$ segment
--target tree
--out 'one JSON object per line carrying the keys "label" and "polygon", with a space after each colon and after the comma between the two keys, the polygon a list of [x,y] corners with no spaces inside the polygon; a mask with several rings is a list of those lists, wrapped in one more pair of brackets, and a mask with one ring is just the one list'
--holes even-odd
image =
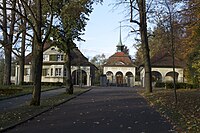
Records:
{"label": "tree", "polygon": [[[43,24],[43,19],[42,19],[44,14],[42,14],[42,7],[44,7],[44,5],[42,5],[42,1],[40,0],[36,0],[36,8],[37,10],[35,14],[33,14],[32,10],[30,10],[32,13],[32,17],[34,17],[34,24],[36,24],[32,26],[34,33],[34,34],[36,38],[36,42],[34,46],[33,46],[34,48],[32,52],[33,54],[32,59],[34,62],[34,72],[33,83],[34,85],[32,99],[30,104],[33,105],[37,106],[40,105],[41,89],[41,78],[42,72],[43,54],[43,50],[44,44],[48,38],[49,36],[52,25],[53,19],[52,6],[50,2],[51,1],[47,1],[50,11],[50,16],[48,15],[46,16],[51,18],[50,19],[49,23],[46,23],[46,24],[48,28],[45,32],[43,30],[44,26],[43,28],[44,22]],[[28,4],[24,1],[23,2],[24,4]],[[43,38],[41,37],[46,36]],[[47,17],[46,19],[48,19]]]}
{"label": "tree", "polygon": [[10,85],[11,81],[10,82],[11,73],[11,69],[12,49],[13,42],[14,28],[16,21],[15,16],[15,12],[12,10],[9,14],[7,8],[8,7],[12,7],[10,8],[15,9],[16,7],[16,0],[10,1],[11,3],[11,5],[8,4],[8,1],[4,0],[2,1],[2,5],[0,5],[0,9],[1,9],[3,13],[1,17],[2,17],[1,25],[0,26],[1,30],[3,33],[3,40],[0,40],[1,45],[4,47],[5,60],[4,67],[4,73],[3,78],[4,76],[3,84],[6,85]]}
{"label": "tree", "polygon": [[184,9],[181,13],[182,17],[181,20],[182,24],[184,27],[184,38],[182,39],[183,49],[182,55],[185,60],[187,60],[187,68],[186,75],[188,82],[192,83],[193,84],[198,84],[200,75],[200,72],[198,68],[200,67],[199,62],[200,59],[199,54],[200,49],[199,45],[200,39],[200,1],[192,0],[186,0],[188,1],[184,1]]}
{"label": "tree", "polygon": [[58,13],[60,24],[56,26],[56,32],[58,32],[58,35],[56,39],[54,35],[54,40],[59,40],[60,44],[57,45],[66,53],[66,60],[67,58],[65,65],[67,70],[66,83],[67,85],[66,90],[68,94],[73,94],[73,87],[71,73],[71,49],[74,48],[74,43],[72,42],[76,39],[78,40],[82,40],[80,37],[80,36],[85,29],[87,19],[88,21],[88,19],[89,14],[93,11],[92,4],[95,2],[102,2],[100,1],[82,0],[79,0],[75,1],[65,1],[61,7],[62,7],[60,11]]}
{"label": "tree", "polygon": [[[34,86],[33,91],[32,99],[30,104],[33,105],[37,106],[40,105],[41,84],[42,65],[43,59],[43,48],[44,44],[48,38],[49,36],[52,25],[53,19],[52,7],[52,3],[49,1],[48,0],[44,1],[42,1],[47,3],[44,5],[41,0],[29,1],[22,0],[17,2],[20,7],[23,7],[23,11],[24,11],[22,14],[21,10],[13,8],[6,8],[9,10],[13,11],[19,15],[21,17],[26,20],[26,21],[30,26],[32,30],[34,38],[34,44],[32,54],[32,61],[33,59],[32,65],[34,66],[33,71],[34,74],[33,81]],[[47,9],[48,7],[48,12],[44,12],[47,14],[43,14],[42,9]]]}
{"label": "tree", "polygon": [[[152,78],[151,69],[150,56],[149,51],[150,51],[148,42],[147,25],[147,15],[146,4],[146,0],[139,0],[133,1],[135,0],[130,0],[129,5],[130,3],[130,22],[133,23],[137,24],[139,26],[139,30],[141,39],[141,43],[143,54],[144,63],[145,75],[145,86],[146,92],[151,93],[152,91]],[[133,17],[134,11],[138,11],[137,12],[135,16],[139,16],[139,21]]]}
{"label": "tree", "polygon": [[95,82],[98,83],[100,83],[99,79],[100,80],[100,76],[103,74],[103,66],[106,62],[107,59],[106,58],[104,54],[100,54],[102,55],[97,55],[93,57],[90,61],[92,63],[100,70],[96,71],[95,75],[97,76],[95,77],[99,77]]}

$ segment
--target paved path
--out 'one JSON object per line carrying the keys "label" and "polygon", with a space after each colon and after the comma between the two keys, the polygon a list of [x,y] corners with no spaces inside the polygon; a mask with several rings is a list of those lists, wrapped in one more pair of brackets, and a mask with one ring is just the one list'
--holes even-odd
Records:
{"label": "paved path", "polygon": [[[26,104],[29,104],[31,99],[32,94],[28,94],[30,95],[26,95],[12,98],[4,100],[1,100],[0,103],[0,113],[1,111],[5,111],[7,110],[16,108],[20,106],[22,106]],[[65,92],[65,88],[62,88],[53,90],[46,91],[41,93],[41,99],[43,99],[51,97],[59,94]]]}
{"label": "paved path", "polygon": [[172,126],[153,109],[147,105],[146,101],[139,95],[136,92],[133,88],[113,87],[103,87],[105,88],[98,87],[100,88],[95,88],[88,92],[83,94],[78,97],[55,108],[50,111],[43,114],[28,122],[17,127],[7,132],[14,133],[18,132],[21,133],[77,133],[166,133],[171,132]]}

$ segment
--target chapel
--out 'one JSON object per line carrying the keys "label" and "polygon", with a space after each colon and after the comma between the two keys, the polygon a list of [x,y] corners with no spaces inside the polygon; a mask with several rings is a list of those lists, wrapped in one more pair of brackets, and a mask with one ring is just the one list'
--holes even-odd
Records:
{"label": "chapel", "polygon": [[106,75],[107,80],[107,84],[111,86],[127,86],[131,87],[135,85],[135,80],[136,66],[135,66],[131,57],[127,51],[126,46],[122,44],[121,33],[121,28],[120,26],[120,31],[119,42],[116,47],[117,47],[117,49],[115,53],[111,56],[109,57],[107,61],[103,66],[103,74]]}

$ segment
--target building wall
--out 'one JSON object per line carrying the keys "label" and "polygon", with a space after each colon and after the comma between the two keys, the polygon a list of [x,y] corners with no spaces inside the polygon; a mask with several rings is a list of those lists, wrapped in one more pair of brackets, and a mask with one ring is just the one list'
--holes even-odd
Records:
{"label": "building wall", "polygon": [[[64,69],[64,65],[43,65],[43,70],[46,69],[47,69],[47,71],[46,75],[42,75],[42,77],[41,81],[44,82],[62,82],[62,83],[64,82],[64,78],[66,75]],[[91,86],[91,75],[90,66],[79,66],[81,67],[76,66],[72,66],[71,69],[71,74],[76,70],[80,69],[86,72],[87,76],[87,86]],[[24,82],[31,82],[31,65],[25,65],[25,69]],[[15,81],[15,84],[19,84],[19,73],[20,69],[18,64],[16,67]],[[60,69],[60,73],[56,72],[56,70]]]}
{"label": "building wall", "polygon": [[[41,81],[44,82],[64,82],[64,78],[66,77],[67,73],[67,72],[64,66],[65,58],[65,53],[55,46],[52,46],[43,52],[43,67]],[[83,70],[86,74],[87,80],[86,78],[87,83],[86,84],[87,86],[91,86],[92,84],[92,78],[90,77],[95,77],[91,74],[95,73],[92,71],[96,71],[93,69],[93,66],[71,66],[71,74],[75,71],[79,69]],[[27,65],[25,65],[24,82],[31,82],[31,62]],[[19,65],[16,65],[15,79],[14,77],[13,80],[15,80],[15,84],[19,84],[19,73],[20,69]]]}
{"label": "building wall", "polygon": [[[170,77],[165,75],[169,74],[167,73],[173,72],[173,68],[162,68],[152,67],[152,72],[155,71],[160,73],[162,77],[161,83],[162,82],[167,82],[171,81],[172,77],[168,78]],[[178,74],[178,82],[184,82],[184,69],[182,68],[175,68],[175,72],[179,73]],[[145,72],[144,68],[143,68],[140,73],[140,78],[142,86],[144,87],[145,82],[144,79]]]}
{"label": "building wall", "polygon": [[[130,86],[134,86],[135,84],[135,67],[106,67],[106,65],[103,69],[103,74],[107,75],[105,74],[108,72],[112,72],[113,74],[113,76],[111,80],[109,80],[109,82],[116,83],[116,75],[119,71],[120,72],[123,74],[124,81],[122,82],[127,83],[131,84],[130,85]],[[126,75],[129,71],[130,72],[133,74],[133,77],[126,77]],[[108,77],[107,77],[108,79],[110,78]]]}

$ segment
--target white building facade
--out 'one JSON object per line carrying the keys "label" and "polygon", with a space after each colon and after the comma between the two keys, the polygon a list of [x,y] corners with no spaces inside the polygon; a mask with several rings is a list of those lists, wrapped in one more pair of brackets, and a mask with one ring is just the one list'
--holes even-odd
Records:
{"label": "white building facade", "polygon": [[[44,50],[43,55],[43,60],[42,77],[41,82],[59,82],[64,83],[67,73],[65,66],[66,57],[64,52],[57,47],[56,46],[52,46]],[[89,62],[88,62],[87,58],[83,56],[81,52],[77,48],[72,50],[72,62],[71,71],[73,83],[75,85],[83,84],[81,85],[91,86],[93,82],[92,80],[95,78],[94,72],[96,68],[94,65]],[[29,58],[29,59],[24,62],[26,62],[24,68],[24,82],[31,82],[31,58]],[[15,72],[15,84],[19,84],[19,73],[20,69],[19,65],[16,65]],[[30,55],[27,56],[31,56],[31,53]]]}
{"label": "white building facade", "polygon": [[[173,73],[172,56],[168,53],[170,52],[161,52],[163,53],[158,53],[154,56],[151,59],[151,65],[152,79],[153,85],[157,82],[172,82],[173,80],[174,75]],[[184,74],[184,71],[185,63],[181,60],[177,58],[176,57],[174,61],[175,63],[175,78],[176,82],[186,82]],[[143,66],[141,66],[140,69],[140,78],[141,84],[144,88],[145,84],[145,70]]]}

